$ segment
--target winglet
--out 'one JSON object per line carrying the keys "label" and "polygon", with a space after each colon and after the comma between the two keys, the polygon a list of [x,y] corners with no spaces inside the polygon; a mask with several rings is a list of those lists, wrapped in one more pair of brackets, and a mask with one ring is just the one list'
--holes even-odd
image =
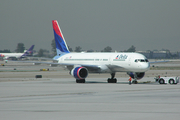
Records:
{"label": "winglet", "polygon": [[53,29],[54,33],[54,37],[56,45],[56,48],[57,56],[59,56],[63,54],[69,53],[69,49],[68,48],[65,40],[62,33],[58,23],[57,20],[52,20]]}

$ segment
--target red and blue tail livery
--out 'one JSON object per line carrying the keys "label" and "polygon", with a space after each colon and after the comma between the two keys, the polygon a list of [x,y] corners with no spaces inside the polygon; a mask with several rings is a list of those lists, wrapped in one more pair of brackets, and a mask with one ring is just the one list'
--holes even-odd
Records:
{"label": "red and blue tail livery", "polygon": [[52,20],[53,29],[54,33],[54,37],[56,45],[56,48],[57,56],[59,56],[63,54],[69,53],[69,51],[66,43],[60,28],[58,23],[57,20]]}

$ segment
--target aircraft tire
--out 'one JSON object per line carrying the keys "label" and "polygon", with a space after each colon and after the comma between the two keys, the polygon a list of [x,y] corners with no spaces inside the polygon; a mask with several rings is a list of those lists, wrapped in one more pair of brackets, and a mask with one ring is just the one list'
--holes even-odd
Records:
{"label": "aircraft tire", "polygon": [[137,84],[138,83],[137,80],[133,80],[132,82],[133,84]]}
{"label": "aircraft tire", "polygon": [[117,83],[117,79],[116,78],[112,79],[108,78],[107,82],[110,83]]}
{"label": "aircraft tire", "polygon": [[76,79],[76,83],[85,83],[85,79],[80,79],[82,80]]}
{"label": "aircraft tire", "polygon": [[164,84],[164,79],[160,79],[159,82],[160,84]]}
{"label": "aircraft tire", "polygon": [[169,84],[174,84],[174,80],[172,79],[170,79],[169,82]]}

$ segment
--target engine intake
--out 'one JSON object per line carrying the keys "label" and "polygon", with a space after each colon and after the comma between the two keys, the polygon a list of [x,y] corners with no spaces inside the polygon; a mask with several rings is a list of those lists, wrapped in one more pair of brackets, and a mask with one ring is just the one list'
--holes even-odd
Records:
{"label": "engine intake", "polygon": [[71,71],[71,75],[75,77],[73,78],[80,79],[85,79],[88,75],[88,70],[84,67],[75,67],[77,68],[73,68]]}
{"label": "engine intake", "polygon": [[127,73],[131,78],[135,79],[136,78],[138,80],[143,78],[145,74],[145,72],[137,73],[129,72]]}

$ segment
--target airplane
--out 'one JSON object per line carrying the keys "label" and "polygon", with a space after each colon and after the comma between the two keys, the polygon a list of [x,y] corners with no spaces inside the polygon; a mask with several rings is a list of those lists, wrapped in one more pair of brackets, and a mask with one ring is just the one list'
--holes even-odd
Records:
{"label": "airplane", "polygon": [[108,83],[117,83],[117,79],[115,77],[116,72],[127,72],[127,73],[130,77],[134,79],[134,80],[136,84],[138,79],[139,80],[144,77],[146,71],[148,71],[150,67],[150,64],[147,58],[143,55],[139,53],[118,52],[114,53],[95,53],[97,52],[89,53],[74,53],[70,52],[67,45],[61,30],[57,21],[58,20],[52,20],[52,24],[53,28],[55,41],[56,45],[56,50],[57,54],[53,59],[58,61],[58,63],[50,63],[53,65],[60,65],[65,66],[69,70],[71,75],[76,79],[76,83],[85,83],[85,79],[87,78],[89,73],[110,73],[111,77],[111,78],[106,79]]}
{"label": "airplane", "polygon": [[34,65],[45,64],[50,64],[50,66],[55,66],[59,65],[63,66],[69,70],[71,75],[76,79],[76,83],[85,83],[85,79],[87,78],[89,73],[109,73],[112,77],[107,79],[108,84],[109,83],[117,83],[117,79],[115,78],[115,74],[118,72],[126,72],[130,77],[134,79],[132,83],[137,83],[137,80],[139,80],[143,78],[145,74],[145,72],[149,70],[150,68],[150,63],[147,58],[143,55],[139,53],[121,52],[110,53],[106,52],[100,53],[102,52],[97,52],[87,53],[83,52],[79,53],[70,52],[67,45],[61,30],[57,21],[58,20],[52,20],[52,24],[54,33],[54,37],[56,45],[56,49],[57,55],[53,57],[53,62],[30,61],[20,61],[22,62],[29,63],[33,63]]}
{"label": "airplane", "polygon": [[0,57],[3,57],[4,59],[13,58],[17,58],[15,59],[22,58],[27,56],[31,56],[33,53],[33,49],[35,45],[32,45],[30,48],[23,53],[0,53]]}

